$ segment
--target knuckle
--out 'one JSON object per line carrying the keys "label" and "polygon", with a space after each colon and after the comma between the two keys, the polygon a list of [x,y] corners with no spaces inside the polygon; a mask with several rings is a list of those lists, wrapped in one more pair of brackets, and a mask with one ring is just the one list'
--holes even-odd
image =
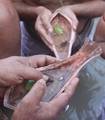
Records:
{"label": "knuckle", "polygon": [[37,82],[40,82],[38,84],[40,85],[40,89],[45,89],[46,85],[45,81],[43,80],[44,81],[41,80]]}
{"label": "knuckle", "polygon": [[22,76],[19,76],[17,80],[17,83],[22,83],[24,79],[23,78]]}

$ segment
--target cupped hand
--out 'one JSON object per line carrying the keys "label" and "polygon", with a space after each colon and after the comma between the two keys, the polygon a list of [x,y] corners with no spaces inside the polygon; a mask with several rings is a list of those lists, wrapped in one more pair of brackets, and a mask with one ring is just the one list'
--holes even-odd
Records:
{"label": "cupped hand", "polygon": [[79,80],[77,79],[79,78],[75,78],[73,79],[72,79],[71,83],[66,87],[63,93],[56,97],[52,100],[49,102],[42,102],[41,100],[44,94],[46,87],[46,82],[44,80],[40,80],[36,83],[28,94],[21,100],[20,104],[18,104],[17,108],[16,108],[14,113],[13,116],[12,120],[53,120],[57,119],[58,115],[65,107],[68,103],[72,96],[75,90]]}
{"label": "cupped hand", "polygon": [[78,25],[78,20],[75,14],[70,7],[71,6],[65,6],[58,8],[54,13],[58,12],[62,13],[66,16],[71,20],[72,24],[71,24],[74,30],[76,30]]}
{"label": "cupped hand", "polygon": [[39,9],[40,13],[39,11],[35,24],[35,28],[44,42],[52,51],[53,42],[49,34],[53,31],[53,29],[50,23],[50,20],[52,13],[50,10],[44,7],[40,7]]}

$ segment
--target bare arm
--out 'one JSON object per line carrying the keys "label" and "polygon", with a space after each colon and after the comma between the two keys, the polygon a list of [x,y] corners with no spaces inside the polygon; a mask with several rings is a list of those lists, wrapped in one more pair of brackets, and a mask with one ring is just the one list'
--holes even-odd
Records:
{"label": "bare arm", "polygon": [[[37,19],[35,23],[35,28],[38,32],[41,37],[42,38],[46,38],[42,41],[44,41],[46,45],[50,46],[51,49],[52,47],[52,41],[49,37],[47,33],[50,31],[52,31],[52,28],[50,24],[49,20],[52,14],[52,12],[48,9],[44,7],[36,5],[34,1],[30,0],[23,0],[25,1],[21,0],[13,0],[13,2],[15,6],[18,13],[23,20],[35,20],[36,16],[37,18]],[[60,8],[58,8],[62,11],[60,12],[65,12],[65,14],[69,15],[72,20],[74,21],[75,20],[71,18],[73,17],[70,12],[70,11],[74,10],[73,11],[77,16],[81,18],[80,20],[79,18],[79,26],[77,31],[80,32],[84,27],[84,25],[86,21],[85,17],[86,18],[91,18],[103,15],[103,14],[105,10],[105,1],[103,0],[93,0],[91,1],[85,2],[80,4],[76,4],[72,5],[64,6]]]}
{"label": "bare arm", "polygon": [[38,6],[34,3],[33,5],[22,0],[18,1],[19,0],[13,0],[13,3],[19,15],[22,20],[34,20],[37,16],[43,9],[45,7],[39,6]]}
{"label": "bare arm", "polygon": [[105,29],[105,12],[104,14],[101,18],[97,26],[96,31],[94,37],[94,41],[96,41],[99,45],[100,43],[100,45],[102,48],[103,52],[102,56],[105,60],[105,31],[104,33]]}
{"label": "bare arm", "polygon": [[105,10],[105,1],[103,0],[92,0],[94,1],[85,2],[80,4],[76,4],[69,7],[74,11],[74,12],[77,16],[86,17],[91,17],[92,18],[93,17],[102,16]]}
{"label": "bare arm", "polygon": [[[78,4],[76,4],[68,6],[68,8],[69,6],[71,10],[72,9],[77,16],[86,17],[95,17],[103,15],[103,14],[105,10],[105,1],[103,0],[94,0],[92,1],[86,2]],[[17,0],[13,0],[13,2],[18,12],[21,17],[21,18],[30,19],[35,19],[38,14],[43,8],[44,7],[39,6],[38,7],[35,3],[28,0],[27,1],[23,0],[25,1],[22,0],[18,1]]]}

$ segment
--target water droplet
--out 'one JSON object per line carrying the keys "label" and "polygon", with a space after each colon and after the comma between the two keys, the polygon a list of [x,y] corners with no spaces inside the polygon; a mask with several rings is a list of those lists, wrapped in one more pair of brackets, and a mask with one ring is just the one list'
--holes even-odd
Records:
{"label": "water droplet", "polygon": [[68,104],[65,108],[65,113],[69,108],[70,106]]}
{"label": "water droplet", "polygon": [[65,78],[62,77],[61,76],[59,80],[61,81]]}

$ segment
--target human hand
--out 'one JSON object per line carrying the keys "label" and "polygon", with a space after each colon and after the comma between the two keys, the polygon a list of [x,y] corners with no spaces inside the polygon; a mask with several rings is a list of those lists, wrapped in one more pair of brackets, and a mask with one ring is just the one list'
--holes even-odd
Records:
{"label": "human hand", "polygon": [[65,6],[58,8],[54,13],[58,12],[62,13],[69,18],[72,22],[71,26],[72,26],[74,30],[76,30],[78,25],[78,20],[75,14],[70,7],[71,6]]}
{"label": "human hand", "polygon": [[44,42],[52,51],[53,42],[49,34],[53,31],[53,29],[50,23],[50,20],[52,13],[50,10],[44,7],[39,7],[39,11],[37,15],[38,15],[38,16],[35,23],[35,28]]}
{"label": "human hand", "polygon": [[101,46],[102,50],[103,54],[102,52],[102,56],[105,60],[105,31],[104,33],[105,29],[105,13],[100,19],[96,28],[95,35],[94,33],[94,38],[93,38],[95,42],[96,42]]}
{"label": "human hand", "polygon": [[3,87],[3,86],[6,87],[22,83],[25,80],[36,80],[41,79],[43,75],[42,76],[41,72],[37,71],[36,68],[41,67],[47,65],[56,61],[56,59],[52,57],[43,55],[36,55],[38,56],[26,57],[11,57],[4,59],[0,60],[0,86]]}
{"label": "human hand", "polygon": [[105,29],[105,13],[100,19],[97,25],[94,37],[94,40],[97,42],[105,42],[105,31],[104,33]]}
{"label": "human hand", "polygon": [[31,90],[22,100],[18,105],[14,112],[12,120],[53,120],[57,119],[58,114],[61,112],[68,103],[73,94],[75,90],[79,80],[77,78],[73,78],[75,79],[72,79],[71,83],[67,86],[64,92],[52,100],[53,101],[47,102],[42,102],[41,100],[44,94],[46,88],[46,84],[44,80],[40,80],[33,86]]}

